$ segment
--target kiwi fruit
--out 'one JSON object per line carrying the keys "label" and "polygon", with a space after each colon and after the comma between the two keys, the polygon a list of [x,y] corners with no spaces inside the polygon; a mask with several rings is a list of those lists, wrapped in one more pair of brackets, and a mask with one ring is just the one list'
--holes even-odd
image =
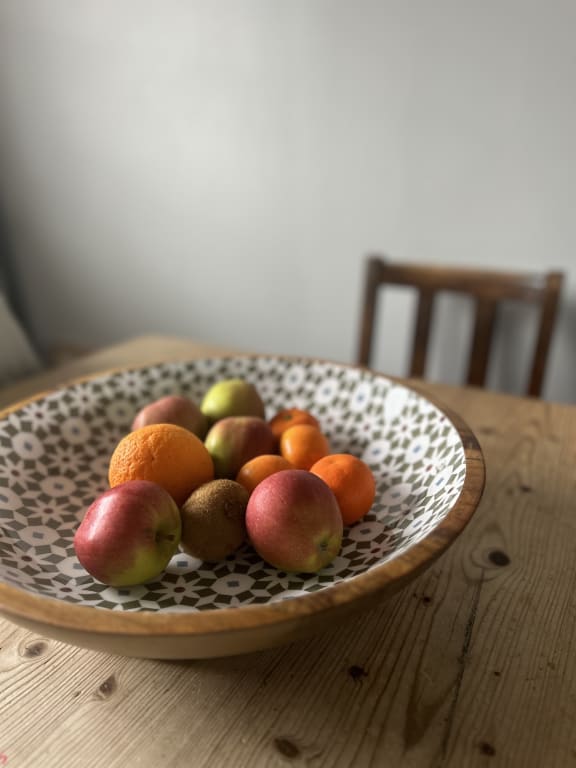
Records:
{"label": "kiwi fruit", "polygon": [[250,494],[242,485],[231,479],[216,479],[202,485],[193,491],[181,508],[182,524],[181,547],[184,552],[207,562],[216,562],[224,559],[239,549],[246,540],[245,514]]}

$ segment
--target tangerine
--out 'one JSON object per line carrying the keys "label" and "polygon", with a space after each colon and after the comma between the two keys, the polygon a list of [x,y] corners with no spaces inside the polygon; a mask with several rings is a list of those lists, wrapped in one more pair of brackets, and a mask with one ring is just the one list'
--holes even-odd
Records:
{"label": "tangerine", "polygon": [[374,501],[376,490],[375,478],[369,466],[362,460],[350,454],[330,454],[320,459],[310,467],[310,471],[323,479],[332,490],[338,501],[344,524],[349,525],[359,520],[367,514],[371,508]]}
{"label": "tangerine", "polygon": [[310,412],[296,407],[292,407],[283,409],[276,413],[269,421],[270,426],[276,439],[279,440],[283,432],[289,428],[298,424],[310,424],[320,429],[320,423]]}
{"label": "tangerine", "polygon": [[247,461],[240,469],[236,477],[236,482],[240,483],[250,493],[265,478],[274,473],[282,470],[294,468],[290,462],[282,456],[277,454],[261,454]]}
{"label": "tangerine", "polygon": [[292,464],[294,468],[309,470],[312,465],[330,452],[330,446],[327,438],[320,429],[311,424],[298,424],[288,428],[280,435],[279,453]]}
{"label": "tangerine", "polygon": [[148,480],[156,483],[167,490],[178,505],[182,504],[194,489],[214,478],[214,468],[212,459],[202,440],[185,428],[174,424],[162,423],[144,426],[125,435],[116,446],[110,459],[108,476],[111,488],[129,480]]}

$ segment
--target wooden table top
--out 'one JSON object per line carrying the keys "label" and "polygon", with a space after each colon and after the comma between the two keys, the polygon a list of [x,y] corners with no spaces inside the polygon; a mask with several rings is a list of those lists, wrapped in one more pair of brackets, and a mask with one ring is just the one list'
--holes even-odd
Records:
{"label": "wooden table top", "polygon": [[[479,509],[457,542],[420,577],[375,610],[355,616],[338,628],[293,645],[245,656],[199,661],[167,662],[118,657],[68,646],[0,620],[0,765],[63,768],[155,766],[226,768],[302,765],[330,768],[404,766],[419,767],[506,766],[549,768],[576,765],[576,521],[574,510],[576,451],[576,407],[439,384],[417,382],[418,390],[443,402],[467,421],[481,443],[486,463],[486,489]],[[134,339],[73,361],[0,392],[0,407],[78,376],[119,367],[190,358],[228,351],[177,338],[153,336]]]}

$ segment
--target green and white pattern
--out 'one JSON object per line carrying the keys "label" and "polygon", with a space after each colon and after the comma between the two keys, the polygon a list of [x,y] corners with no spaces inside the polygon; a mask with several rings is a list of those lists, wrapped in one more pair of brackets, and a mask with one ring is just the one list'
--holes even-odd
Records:
{"label": "green and white pattern", "polygon": [[[458,432],[446,415],[423,397],[385,377],[348,366],[305,359],[264,356],[241,356],[156,365],[99,377],[67,387],[28,404],[0,420],[0,580],[27,591],[60,600],[112,610],[189,611],[273,602],[320,590],[382,564],[422,540],[454,506],[463,487],[466,470],[464,450]],[[175,556],[160,580],[135,588],[117,589],[98,584],[78,563],[73,548],[73,536],[86,508],[107,486],[108,460],[119,439],[128,431],[134,415],[145,404],[166,394],[184,394],[197,402],[216,380],[238,376],[254,382],[266,403],[268,416],[285,407],[300,407],[315,413],[335,452],[349,452],[367,461],[377,478],[377,499],[368,517],[346,529],[342,552],[331,565],[316,575],[286,574],[266,565],[248,547],[218,565],[209,565],[182,553]]]}

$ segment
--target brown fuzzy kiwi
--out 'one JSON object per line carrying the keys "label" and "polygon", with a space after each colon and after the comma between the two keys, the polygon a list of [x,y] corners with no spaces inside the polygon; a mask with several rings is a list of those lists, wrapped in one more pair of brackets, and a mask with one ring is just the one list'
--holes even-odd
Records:
{"label": "brown fuzzy kiwi", "polygon": [[235,481],[227,479],[217,479],[202,485],[192,492],[181,508],[182,524],[181,547],[184,552],[208,562],[217,562],[234,553],[246,540],[245,515],[249,494],[245,488]]}

